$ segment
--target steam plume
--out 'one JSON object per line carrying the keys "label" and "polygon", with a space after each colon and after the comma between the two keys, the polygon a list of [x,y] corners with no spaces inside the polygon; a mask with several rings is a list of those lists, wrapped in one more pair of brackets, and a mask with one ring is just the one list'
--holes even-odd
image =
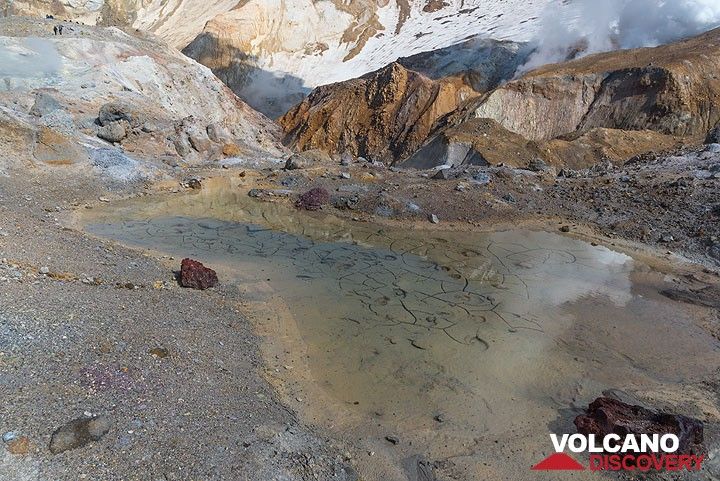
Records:
{"label": "steam plume", "polygon": [[720,25],[720,0],[575,0],[563,2],[562,6],[555,4],[546,10],[540,30],[535,41],[538,48],[521,70],[526,71],[544,64],[562,61],[572,57],[616,49],[655,46],[697,34]]}

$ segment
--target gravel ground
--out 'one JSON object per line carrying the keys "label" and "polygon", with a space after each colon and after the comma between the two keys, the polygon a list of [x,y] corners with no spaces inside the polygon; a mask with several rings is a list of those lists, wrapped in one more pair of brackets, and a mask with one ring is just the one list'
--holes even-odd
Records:
{"label": "gravel ground", "polygon": [[534,171],[501,167],[466,167],[447,170],[441,179],[434,179],[435,171],[406,171],[365,163],[356,163],[347,167],[336,165],[306,170],[274,172],[267,178],[279,188],[289,188],[299,193],[315,186],[322,186],[333,194],[333,204],[359,220],[384,218],[424,222],[464,222],[481,228],[499,224],[512,224],[529,220],[554,222],[565,232],[581,227],[609,239],[617,238],[633,241],[662,252],[671,251],[716,270],[720,267],[720,144],[712,144],[699,150],[681,151],[632,159],[622,166],[598,165],[587,170],[558,172],[553,168],[540,166]]}
{"label": "gravel ground", "polygon": [[[227,479],[250,480],[349,480],[357,477],[332,444],[299,424],[294,414],[283,407],[260,374],[262,363],[252,328],[236,307],[238,293],[230,285],[207,291],[182,290],[173,279],[172,266],[179,269],[179,260],[163,265],[153,259],[62,227],[58,217],[102,196],[120,195],[142,186],[129,186],[127,192],[102,192],[97,182],[79,177],[60,177],[35,171],[24,178],[0,178],[0,421],[0,434],[5,434],[5,449],[0,449],[0,480],[194,480]],[[52,455],[48,446],[53,432],[73,419],[101,415],[110,418],[109,433],[80,448]]]}
{"label": "gravel ground", "polygon": [[[148,188],[139,183],[118,184],[110,192],[96,179],[74,171],[40,169],[0,178],[0,398],[0,434],[6,438],[0,451],[0,480],[68,480],[87,479],[160,480],[227,479],[250,480],[357,480],[345,449],[300,423],[295,414],[283,406],[261,374],[264,367],[250,323],[239,313],[239,293],[229,284],[204,292],[179,288],[172,271],[179,268],[179,259],[157,259],[88,236],[64,226],[73,210],[122,196],[143,194]],[[418,222],[467,223],[470,228],[517,224],[531,219],[549,221],[564,231],[589,230],[601,236],[636,241],[650,247],[677,252],[704,264],[710,278],[720,265],[720,188],[718,181],[720,146],[708,146],[702,150],[636,159],[621,167],[601,166],[579,172],[529,171],[501,167],[452,169],[441,179],[432,179],[434,172],[399,171],[369,164],[332,165],[294,171],[262,170],[257,187],[292,190],[281,202],[292,202],[297,194],[317,185],[328,189],[336,212],[356,219],[399,220],[411,227]],[[83,446],[55,454],[49,449],[52,433],[74,419],[109,419],[109,432]],[[698,293],[717,293],[717,276],[713,287],[671,293],[688,302],[716,305],[717,299],[702,300]],[[222,175],[237,175],[241,167],[233,167]],[[184,178],[209,172],[188,171]]]}

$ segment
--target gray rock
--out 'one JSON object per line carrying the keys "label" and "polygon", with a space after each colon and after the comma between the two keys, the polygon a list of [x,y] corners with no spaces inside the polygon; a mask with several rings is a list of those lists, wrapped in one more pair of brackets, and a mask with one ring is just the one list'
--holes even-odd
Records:
{"label": "gray rock", "polygon": [[218,143],[222,143],[226,141],[230,136],[224,127],[220,126],[216,124],[211,124],[206,127],[206,132],[209,139],[213,142]]}
{"label": "gray rock", "polygon": [[411,213],[418,213],[422,210],[420,206],[412,202],[407,202],[406,205],[406,210]]}
{"label": "gray rock", "polygon": [[450,177],[450,169],[448,168],[444,168],[437,171],[437,173],[431,178],[438,180],[448,180]]}
{"label": "gray rock", "polygon": [[705,140],[705,144],[720,144],[720,124],[719,124],[709,131]]}
{"label": "gray rock", "polygon": [[392,444],[395,445],[399,444],[400,441],[398,437],[393,435],[389,435],[385,437],[386,440]]}
{"label": "gray rock", "polygon": [[346,179],[350,179],[351,178],[351,174],[347,172],[343,172],[340,174],[340,178]]}
{"label": "gray rock", "polygon": [[541,159],[537,158],[532,160],[528,164],[528,170],[535,172],[545,172],[551,170],[547,163],[546,163]]}
{"label": "gray rock", "polygon": [[292,154],[287,160],[284,168],[287,170],[294,170],[303,169],[309,167],[310,163],[306,158],[298,154]]}
{"label": "gray rock", "polygon": [[103,105],[100,109],[98,116],[98,121],[102,126],[123,120],[127,122],[133,128],[140,127],[144,122],[144,118],[138,111],[128,104],[120,102],[111,102]]}
{"label": "gray rock", "polygon": [[720,243],[716,243],[708,249],[708,254],[714,259],[718,261],[720,261]]}
{"label": "gray rock", "polygon": [[471,180],[475,183],[481,185],[486,185],[490,183],[491,182],[491,178],[490,177],[487,173],[483,172],[479,172],[473,176]]}
{"label": "gray rock", "polygon": [[709,154],[720,154],[720,143],[710,143],[712,144],[708,144],[704,151],[705,152]]}
{"label": "gray rock", "polygon": [[293,190],[281,189],[259,189],[255,188],[248,191],[248,196],[255,198],[261,198],[284,197],[288,197],[294,194]]}
{"label": "gray rock", "polygon": [[199,134],[195,132],[188,133],[188,139],[191,146],[196,152],[203,153],[208,151],[212,148],[212,143],[209,138],[203,135]]}
{"label": "gray rock", "polygon": [[49,94],[45,92],[40,92],[36,94],[33,106],[30,111],[30,114],[37,117],[42,117],[62,108],[59,102]]}
{"label": "gray rock", "polygon": [[147,133],[153,133],[158,131],[159,129],[157,125],[151,122],[145,122],[142,127],[142,132]]}
{"label": "gray rock", "polygon": [[177,153],[184,158],[192,153],[193,149],[186,135],[180,134],[174,141],[173,143]]}
{"label": "gray rock", "polygon": [[127,156],[120,149],[105,148],[101,149],[96,149],[91,152],[91,163],[105,174],[118,181],[127,182],[143,179],[148,177],[138,161]]}
{"label": "gray rock", "polygon": [[388,218],[393,216],[395,213],[393,209],[390,206],[383,204],[377,206],[374,212],[377,216]]}
{"label": "gray rock", "polygon": [[115,143],[116,142],[121,142],[127,135],[127,122],[123,121],[118,121],[109,123],[99,127],[97,134],[98,137],[109,142]]}
{"label": "gray rock", "polygon": [[343,166],[348,166],[352,164],[354,160],[352,154],[346,151],[341,155],[340,164]]}
{"label": "gray rock", "polygon": [[311,149],[300,153],[296,153],[290,156],[287,160],[285,168],[289,170],[294,168],[297,169],[307,168],[318,164],[327,165],[331,164],[333,160],[328,153],[318,149]]}
{"label": "gray rock", "polygon": [[434,224],[438,224],[439,223],[439,219],[437,215],[435,214],[430,214],[428,218],[430,222]]}
{"label": "gray rock", "polygon": [[509,203],[515,203],[516,201],[515,197],[510,193],[508,193],[502,197],[503,200]]}
{"label": "gray rock", "polygon": [[57,454],[84,446],[88,444],[99,440],[108,433],[112,425],[111,419],[105,415],[92,418],[86,417],[74,419],[56,430],[52,435],[49,447],[51,453]]}

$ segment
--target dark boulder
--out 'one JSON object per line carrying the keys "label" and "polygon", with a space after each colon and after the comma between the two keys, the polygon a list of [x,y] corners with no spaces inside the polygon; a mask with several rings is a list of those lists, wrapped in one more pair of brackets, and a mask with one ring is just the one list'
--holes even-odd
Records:
{"label": "dark boulder", "polygon": [[294,170],[303,169],[309,167],[310,163],[307,159],[298,154],[293,154],[286,160],[285,167],[284,165],[285,170]]}
{"label": "dark boulder", "polygon": [[188,258],[184,258],[181,264],[181,269],[179,278],[179,282],[182,287],[204,290],[216,286],[218,283],[218,278],[215,271],[206,267],[200,262]]}
{"label": "dark boulder", "polygon": [[128,126],[127,122],[123,121],[114,122],[108,123],[98,128],[97,136],[102,139],[112,143],[121,142],[127,135],[127,130],[126,126]]}
{"label": "dark boulder", "polygon": [[617,434],[622,437],[631,434],[639,435],[644,434],[674,434],[678,436],[680,443],[678,454],[693,454],[704,452],[702,447],[703,439],[703,423],[699,420],[684,416],[654,411],[640,406],[630,405],[611,398],[601,397],[592,402],[589,406],[586,414],[579,415],[575,418],[574,423],[579,433],[587,435],[594,434],[598,437],[603,437],[610,434]]}
{"label": "dark boulder", "polygon": [[308,210],[319,210],[324,205],[329,203],[330,199],[330,195],[328,191],[321,187],[316,187],[301,195],[295,204],[297,208]]}
{"label": "dark boulder", "polygon": [[541,159],[537,158],[532,160],[528,163],[527,169],[534,172],[546,172],[551,170],[547,163]]}
{"label": "dark boulder", "polygon": [[707,135],[705,140],[705,144],[719,144],[720,142],[720,124],[719,124],[709,131]]}
{"label": "dark boulder", "polygon": [[100,108],[98,116],[98,123],[102,126],[115,122],[121,121],[125,121],[133,128],[138,128],[142,126],[145,120],[140,112],[131,105],[121,102],[111,102],[105,104]]}
{"label": "dark boulder", "polygon": [[51,453],[56,454],[84,446],[92,442],[100,440],[104,435],[108,433],[112,425],[112,421],[107,416],[100,416],[96,417],[87,417],[75,419],[57,429],[52,435],[49,447]]}
{"label": "dark boulder", "polygon": [[439,170],[434,174],[432,178],[438,180],[446,180],[450,179],[451,175],[451,169],[447,168],[444,168]]}

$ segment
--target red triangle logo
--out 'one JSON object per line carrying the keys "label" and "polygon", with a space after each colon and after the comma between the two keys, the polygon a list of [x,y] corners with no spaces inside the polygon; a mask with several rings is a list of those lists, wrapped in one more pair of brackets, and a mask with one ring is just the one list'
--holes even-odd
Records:
{"label": "red triangle logo", "polygon": [[585,470],[585,467],[568,455],[564,453],[555,453],[531,468],[532,470],[545,471],[574,470],[573,471]]}

